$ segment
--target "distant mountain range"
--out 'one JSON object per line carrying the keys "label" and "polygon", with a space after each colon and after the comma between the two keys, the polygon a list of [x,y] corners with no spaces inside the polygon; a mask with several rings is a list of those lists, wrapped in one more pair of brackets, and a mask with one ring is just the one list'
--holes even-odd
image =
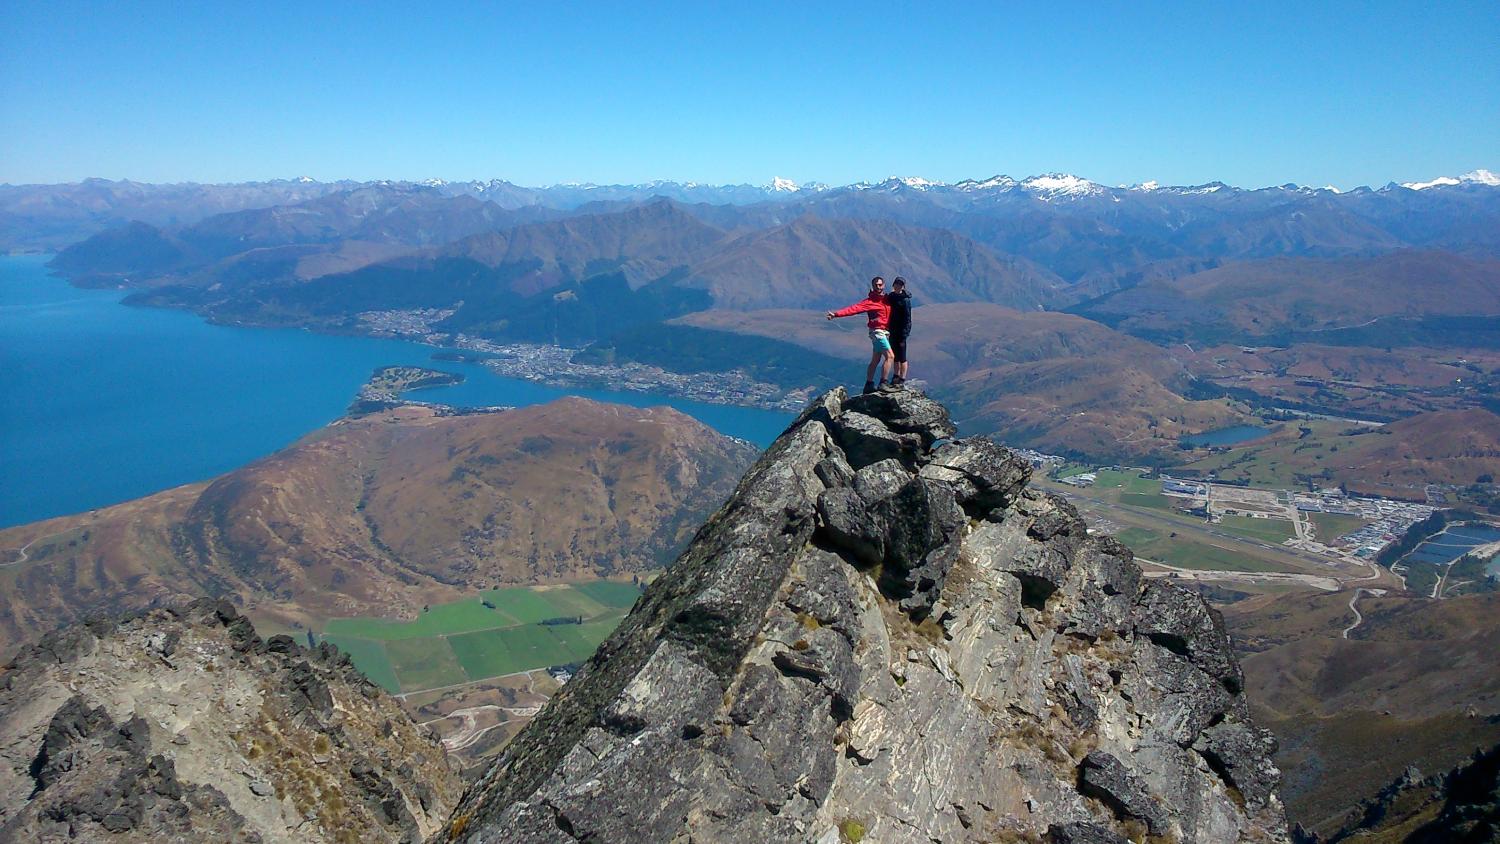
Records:
{"label": "distant mountain range", "polygon": [[[823,384],[829,360],[818,336],[779,321],[774,332],[745,313],[796,312],[799,321],[861,297],[871,275],[906,276],[923,306],[999,306],[1003,315],[975,328],[960,307],[917,336],[927,377],[972,423],[1075,454],[1162,456],[1179,435],[1199,426],[1240,422],[1255,405],[1279,406],[1298,384],[1260,379],[1203,358],[1196,349],[1234,344],[1395,349],[1446,348],[1473,373],[1452,385],[1406,384],[1404,371],[1365,373],[1375,380],[1340,382],[1339,395],[1386,393],[1361,411],[1379,419],[1500,400],[1479,388],[1500,376],[1484,357],[1500,350],[1500,178],[1482,169],[1462,177],[1347,191],[1291,185],[1251,190],[1224,185],[1111,187],[1064,174],[940,183],[913,177],[835,187],[776,180],[767,186],[686,184],[517,186],[506,181],[326,184],[305,180],[222,186],[152,186],[94,180],[76,185],[0,187],[0,231],[10,248],[46,248],[69,236],[51,266],[78,284],[137,288],[131,303],[189,308],[219,321],[360,332],[372,312],[424,310],[433,333],[611,349],[600,357],[634,359],[679,371],[711,357],[709,345],[743,350],[741,366],[788,387]],[[1080,337],[1091,329],[1148,341],[1136,348],[1112,336],[1113,358],[1090,354],[1011,360],[1006,337],[1052,330]],[[1053,325],[1023,315],[1064,310],[1084,319]],[[796,385],[795,347],[816,351]],[[1315,397],[1292,403],[1319,409],[1339,400]],[[706,312],[730,316],[681,321]]]}
{"label": "distant mountain range", "polygon": [[[946,183],[911,177],[833,187],[819,183],[802,184],[779,178],[766,185],[715,185],[669,181],[624,185],[566,184],[526,188],[504,180],[394,182],[389,180],[320,182],[305,178],[231,184],[155,184],[90,178],[78,183],[43,185],[0,185],[0,251],[52,250],[133,220],[160,226],[190,225],[215,214],[303,202],[333,193],[364,188],[424,189],[445,197],[467,196],[511,211],[532,206],[568,212],[591,203],[636,202],[663,197],[690,204],[749,206],[767,204],[842,206],[855,202],[905,204],[913,216],[995,212],[1029,203],[1044,203],[1063,215],[1094,214],[1109,208],[1106,217],[1121,223],[1154,224],[1176,231],[1211,211],[1246,213],[1290,204],[1314,207],[1326,202],[1355,216],[1401,227],[1402,207],[1429,209],[1450,202],[1471,203],[1486,189],[1500,185],[1500,176],[1482,168],[1462,176],[1341,191],[1331,187],[1314,188],[1291,184],[1257,189],[1236,188],[1219,182],[1190,186],[1162,186],[1152,181],[1133,186],[1107,186],[1072,175],[1053,173],[1022,179],[1000,176]],[[1439,232],[1409,232],[1403,240],[1439,237]],[[1477,235],[1485,220],[1472,220]]]}

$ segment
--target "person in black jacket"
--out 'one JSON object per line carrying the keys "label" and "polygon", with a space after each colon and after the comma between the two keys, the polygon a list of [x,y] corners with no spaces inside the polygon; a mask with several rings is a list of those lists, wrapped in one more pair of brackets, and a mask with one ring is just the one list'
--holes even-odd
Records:
{"label": "person in black jacket", "polygon": [[893,376],[890,383],[892,387],[901,388],[907,379],[908,366],[907,355],[907,342],[911,327],[912,298],[906,289],[906,280],[898,276],[892,283],[892,292],[885,297],[890,309],[888,328],[891,346],[894,356],[894,365]]}

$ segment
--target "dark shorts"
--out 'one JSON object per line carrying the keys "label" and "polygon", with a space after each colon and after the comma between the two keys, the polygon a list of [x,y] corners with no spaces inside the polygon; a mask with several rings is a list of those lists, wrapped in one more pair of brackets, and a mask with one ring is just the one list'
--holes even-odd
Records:
{"label": "dark shorts", "polygon": [[890,338],[890,342],[891,348],[894,354],[894,361],[898,363],[903,363],[907,362],[907,343],[908,335],[904,334],[893,334]]}

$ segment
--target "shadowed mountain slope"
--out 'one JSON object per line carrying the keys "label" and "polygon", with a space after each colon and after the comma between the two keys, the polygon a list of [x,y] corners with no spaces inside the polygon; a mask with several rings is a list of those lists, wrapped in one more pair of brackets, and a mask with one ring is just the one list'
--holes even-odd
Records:
{"label": "shadowed mountain slope", "polygon": [[[512,226],[529,218],[525,212],[508,211],[469,196],[447,197],[427,188],[379,184],[333,193],[300,203],[219,214],[187,226],[159,228],[139,221],[106,231],[61,251],[50,266],[77,280],[93,284],[187,284],[204,287],[219,283],[260,285],[312,277],[298,260],[317,253],[364,254],[369,261],[389,257],[393,249],[409,250],[448,242],[479,232]],[[253,270],[240,266],[248,259]]]}
{"label": "shadowed mountain slope", "polygon": [[1160,339],[1197,339],[1268,338],[1269,343],[1292,339],[1315,342],[1320,335],[1336,338],[1339,332],[1391,318],[1500,315],[1500,261],[1433,252],[1403,251],[1371,258],[1279,258],[1250,262],[1232,262],[1203,272],[1141,284],[1078,306],[1076,312],[1135,334]]}
{"label": "shadowed mountain slope", "polygon": [[868,277],[876,274],[921,279],[927,302],[975,301],[996,303],[1022,309],[1035,309],[1050,301],[1063,282],[1050,272],[1025,260],[1004,256],[951,231],[901,225],[883,220],[829,219],[807,216],[785,225],[744,235],[692,267],[680,284],[709,291],[717,308],[828,307],[862,297]]}
{"label": "shadowed mountain slope", "polygon": [[190,225],[211,216],[248,209],[294,204],[360,186],[354,182],[321,183],[313,180],[278,180],[251,183],[210,185],[193,183],[159,184],[92,178],[74,183],[46,185],[0,185],[0,252],[12,249],[54,251],[82,241],[95,234],[136,221],[159,227]]}
{"label": "shadowed mountain slope", "polygon": [[1255,722],[1273,730],[1282,744],[1276,759],[1289,774],[1281,790],[1291,818],[1324,837],[1360,821],[1359,799],[1372,797],[1411,765],[1433,775],[1463,763],[1475,749],[1500,744],[1500,676],[1495,670],[1494,655],[1500,651],[1500,630],[1494,625],[1500,594],[1471,595],[1442,600],[1396,595],[1361,595],[1357,607],[1364,619],[1343,639],[1341,632],[1357,621],[1349,607],[1351,592],[1323,594],[1267,595],[1227,606],[1226,622],[1241,653]]}

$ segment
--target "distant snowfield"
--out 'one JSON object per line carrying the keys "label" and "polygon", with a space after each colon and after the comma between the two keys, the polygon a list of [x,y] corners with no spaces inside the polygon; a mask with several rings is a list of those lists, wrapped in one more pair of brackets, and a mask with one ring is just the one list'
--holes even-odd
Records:
{"label": "distant snowfield", "polygon": [[1414,190],[1422,190],[1442,186],[1456,186],[1462,184],[1481,184],[1489,186],[1500,186],[1500,176],[1487,169],[1477,169],[1457,178],[1444,176],[1425,182],[1402,183],[1402,186]]}

